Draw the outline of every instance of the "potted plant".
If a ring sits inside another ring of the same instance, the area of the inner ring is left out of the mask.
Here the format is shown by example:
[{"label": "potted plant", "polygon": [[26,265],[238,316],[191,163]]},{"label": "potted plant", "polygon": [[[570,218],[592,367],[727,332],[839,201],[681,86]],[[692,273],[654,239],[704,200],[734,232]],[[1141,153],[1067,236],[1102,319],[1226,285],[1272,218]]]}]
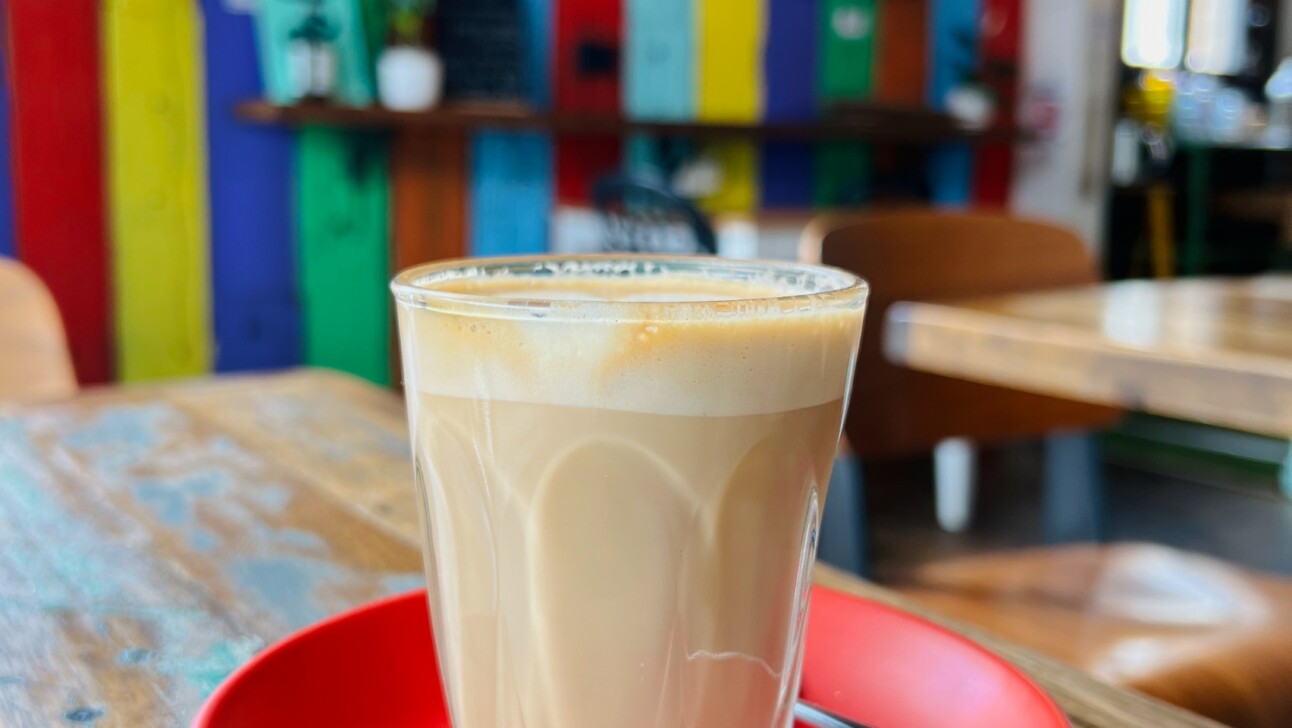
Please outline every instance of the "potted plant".
[{"label": "potted plant", "polygon": [[391,41],[377,60],[377,82],[379,99],[386,108],[403,111],[417,111],[433,108],[440,100],[443,83],[443,64],[437,54],[425,44],[425,26],[428,17],[434,10],[436,0],[388,0]]}]

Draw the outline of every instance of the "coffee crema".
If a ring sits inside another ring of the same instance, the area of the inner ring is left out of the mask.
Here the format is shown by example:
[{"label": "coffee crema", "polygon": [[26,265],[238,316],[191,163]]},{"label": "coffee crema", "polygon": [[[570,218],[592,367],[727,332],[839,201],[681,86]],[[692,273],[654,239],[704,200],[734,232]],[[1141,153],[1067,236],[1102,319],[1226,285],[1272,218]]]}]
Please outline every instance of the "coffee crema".
[{"label": "coffee crema", "polygon": [[[557,310],[460,311],[400,306],[400,323],[417,476],[420,480],[433,623],[448,702],[457,728],[767,728],[787,726],[798,685],[798,659],[816,535],[860,332],[861,308],[769,305],[792,291],[770,284],[655,275],[623,278],[477,278],[449,280],[432,290],[488,300],[556,301]],[[612,302],[604,317],[563,316],[558,302]],[[677,303],[698,309],[679,317]]]}]

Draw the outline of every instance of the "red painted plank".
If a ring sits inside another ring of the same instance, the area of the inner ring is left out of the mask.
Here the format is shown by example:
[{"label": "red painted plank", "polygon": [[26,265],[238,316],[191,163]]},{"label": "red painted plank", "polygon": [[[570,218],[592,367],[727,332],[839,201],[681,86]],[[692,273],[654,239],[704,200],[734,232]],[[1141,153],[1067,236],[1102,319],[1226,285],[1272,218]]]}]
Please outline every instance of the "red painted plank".
[{"label": "red painted plank", "polygon": [[104,382],[110,379],[108,264],[105,212],[100,81],[100,3],[95,0],[6,0],[5,7],[9,69],[12,76],[12,130],[17,246],[21,260],[45,280],[61,310],[78,378],[83,385]]},{"label": "red painted plank", "polygon": [[[982,79],[998,100],[997,123],[1013,126],[1017,93],[1022,20],[1022,0],[983,0],[980,18],[980,39]],[[1008,206],[1013,157],[1012,145],[1004,143],[992,143],[984,146],[978,151],[974,185],[974,201],[977,206],[1001,208]]]},{"label": "red painted plank", "polygon": [[[620,68],[622,0],[555,0],[555,83],[554,102],[558,110],[593,114],[616,115],[620,113]],[[619,169],[622,143],[617,139],[580,139],[558,138],[556,156],[558,201],[563,204],[585,204],[589,199],[592,185],[599,176]]]}]

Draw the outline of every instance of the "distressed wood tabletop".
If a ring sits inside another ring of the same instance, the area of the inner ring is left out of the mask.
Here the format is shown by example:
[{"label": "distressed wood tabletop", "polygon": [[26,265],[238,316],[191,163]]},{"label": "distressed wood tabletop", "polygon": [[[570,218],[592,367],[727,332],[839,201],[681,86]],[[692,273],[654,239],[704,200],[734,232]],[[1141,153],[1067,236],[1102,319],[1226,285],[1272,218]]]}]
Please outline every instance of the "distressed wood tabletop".
[{"label": "distressed wood tabletop", "polygon": [[919,370],[1096,403],[1102,403],[1278,436],[1292,436],[1292,276],[1269,276],[1241,279],[1190,279],[1171,281],[1126,281],[1090,287],[1055,290],[942,303],[902,302],[889,308],[884,342],[889,359]]},{"label": "distressed wood tabletop", "polygon": [[[68,401],[33,405],[0,405],[0,727],[13,728],[71,725],[131,728],[186,725],[206,695],[231,671],[274,640],[330,614],[422,583],[403,406],[397,396],[340,374],[306,370],[282,374],[90,391]],[[950,625],[1014,662],[1054,695],[1078,728],[1141,726],[1164,728],[1216,725],[1127,690],[1112,687],[971,627]],[[877,586],[822,568],[819,583],[895,605],[949,623]]]}]

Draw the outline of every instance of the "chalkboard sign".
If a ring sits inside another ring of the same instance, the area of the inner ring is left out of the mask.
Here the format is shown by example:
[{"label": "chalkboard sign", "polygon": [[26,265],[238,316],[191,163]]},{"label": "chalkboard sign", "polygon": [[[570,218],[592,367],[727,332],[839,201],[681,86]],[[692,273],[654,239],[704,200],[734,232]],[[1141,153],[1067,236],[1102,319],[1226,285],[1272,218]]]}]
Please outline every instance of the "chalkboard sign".
[{"label": "chalkboard sign", "polygon": [[517,0],[441,0],[436,15],[437,45],[445,65],[445,98],[455,100],[518,100],[524,97],[524,79],[522,74],[523,36]]}]

